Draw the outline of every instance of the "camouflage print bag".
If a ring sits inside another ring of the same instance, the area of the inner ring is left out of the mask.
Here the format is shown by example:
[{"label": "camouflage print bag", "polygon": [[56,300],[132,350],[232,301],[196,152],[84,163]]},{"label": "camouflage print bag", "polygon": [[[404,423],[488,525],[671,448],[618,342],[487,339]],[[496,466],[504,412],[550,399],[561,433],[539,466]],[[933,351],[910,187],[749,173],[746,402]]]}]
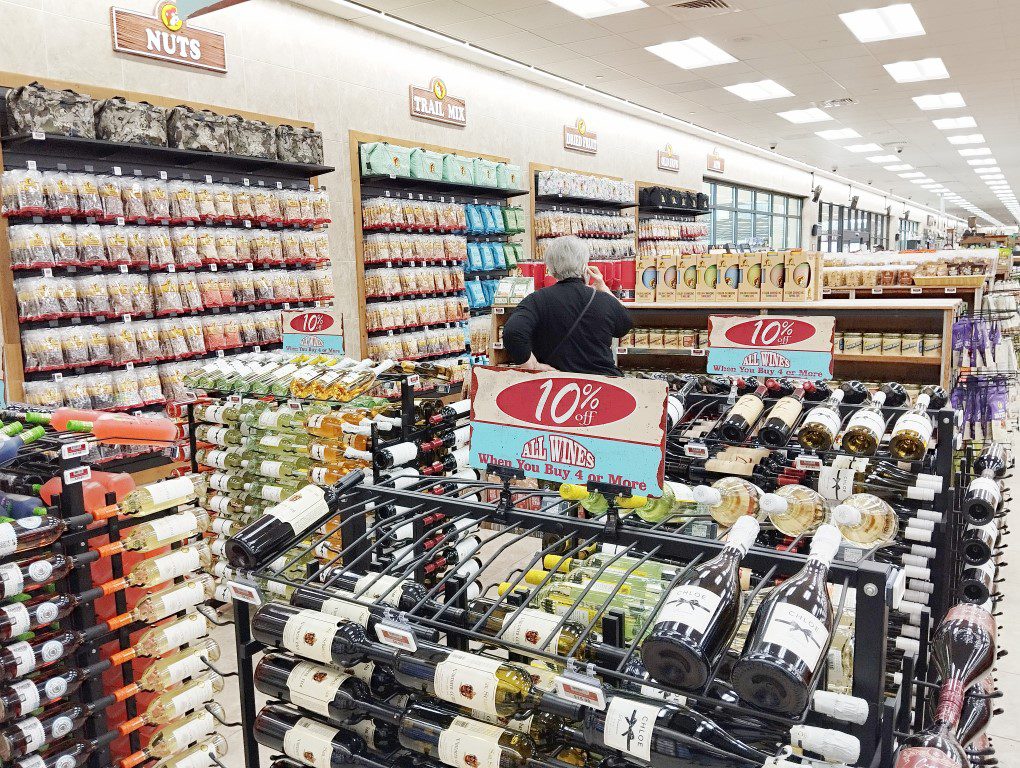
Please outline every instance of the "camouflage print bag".
[{"label": "camouflage print bag", "polygon": [[122,97],[114,97],[101,102],[96,108],[96,133],[99,138],[112,141],[160,146],[167,146],[167,118],[165,109],[146,102],[131,102]]},{"label": "camouflage print bag", "polygon": [[187,106],[181,105],[171,110],[167,120],[168,141],[170,147],[197,151],[204,151],[218,153],[227,153],[229,149],[227,134],[227,118],[223,116],[207,110],[197,111]]},{"label": "camouflage print bag", "polygon": [[299,128],[289,125],[281,125],[276,128],[277,151],[279,159],[288,162],[311,164],[323,164],[323,138],[321,133],[312,129],[303,127]]},{"label": "camouflage print bag", "polygon": [[6,95],[7,120],[12,133],[28,133],[36,131],[54,134],[86,138],[95,138],[94,100],[90,97],[68,90],[52,90],[34,82],[29,85],[9,90]]},{"label": "camouflage print bag", "polygon": [[230,153],[236,155],[268,159],[277,159],[276,135],[274,127],[262,121],[245,119],[238,115],[232,115],[227,118],[227,126],[229,149]]}]

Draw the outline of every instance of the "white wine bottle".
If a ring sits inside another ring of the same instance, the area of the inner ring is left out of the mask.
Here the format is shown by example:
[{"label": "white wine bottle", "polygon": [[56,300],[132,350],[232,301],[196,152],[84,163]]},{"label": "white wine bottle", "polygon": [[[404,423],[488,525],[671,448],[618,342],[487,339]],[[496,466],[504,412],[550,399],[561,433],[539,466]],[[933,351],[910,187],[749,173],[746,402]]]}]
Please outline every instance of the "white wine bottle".
[{"label": "white wine bottle", "polygon": [[808,450],[824,451],[829,450],[834,443],[842,421],[839,408],[845,394],[844,389],[838,389],[824,402],[816,406],[807,413],[798,432],[797,438],[800,445]]},{"label": "white wine bottle", "polygon": [[891,434],[889,446],[890,452],[895,458],[904,461],[917,461],[923,458],[927,452],[934,428],[932,420],[927,411],[930,399],[929,395],[921,394],[912,408],[898,418]]}]

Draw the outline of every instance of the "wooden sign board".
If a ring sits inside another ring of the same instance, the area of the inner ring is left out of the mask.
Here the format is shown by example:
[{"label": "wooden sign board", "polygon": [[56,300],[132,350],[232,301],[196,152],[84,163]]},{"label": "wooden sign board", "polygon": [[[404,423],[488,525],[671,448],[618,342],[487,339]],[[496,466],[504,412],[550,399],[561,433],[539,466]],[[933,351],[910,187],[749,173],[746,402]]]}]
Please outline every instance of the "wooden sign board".
[{"label": "wooden sign board", "polygon": [[598,147],[597,134],[588,130],[585,121],[579,118],[576,122],[574,126],[565,125],[563,128],[563,136],[564,148],[588,154],[596,154]]},{"label": "wooden sign board", "polygon": [[777,378],[786,377],[801,379],[831,379],[834,341],[834,318],[830,316],[787,316],[771,315],[758,317],[711,315],[709,319],[708,335],[709,347],[707,372],[712,374]]},{"label": "wooden sign board", "polygon": [[440,78],[436,77],[431,80],[428,89],[411,85],[409,89],[409,108],[411,117],[462,127],[466,126],[466,100],[449,95],[445,82]]},{"label": "wooden sign board", "polygon": [[303,354],[323,354],[344,355],[344,327],[342,315],[338,312],[325,309],[289,311],[282,312],[283,328],[283,350],[288,353]]},{"label": "wooden sign board", "polygon": [[711,172],[720,173],[725,173],[725,160],[720,155],[710,154],[707,158],[707,170]]},{"label": "wooden sign board", "polygon": [[667,145],[664,150],[657,151],[657,166],[659,170],[678,173],[680,169],[680,158],[673,150],[671,146]]},{"label": "wooden sign board", "polygon": [[156,15],[148,15],[115,7],[111,7],[111,28],[114,51],[220,73],[226,73],[225,39],[222,34],[188,24],[178,15],[176,3],[162,2],[157,5]]}]

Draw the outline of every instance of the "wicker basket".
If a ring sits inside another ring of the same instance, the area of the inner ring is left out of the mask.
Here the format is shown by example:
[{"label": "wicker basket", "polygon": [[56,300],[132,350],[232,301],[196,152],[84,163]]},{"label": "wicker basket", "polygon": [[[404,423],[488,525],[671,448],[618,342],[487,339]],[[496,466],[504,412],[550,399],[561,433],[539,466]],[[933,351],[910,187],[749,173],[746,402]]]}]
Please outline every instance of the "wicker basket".
[{"label": "wicker basket", "polygon": [[986,278],[984,275],[929,276],[923,276],[914,274],[913,279],[914,284],[918,286],[937,287],[946,287],[977,288],[982,286]]}]

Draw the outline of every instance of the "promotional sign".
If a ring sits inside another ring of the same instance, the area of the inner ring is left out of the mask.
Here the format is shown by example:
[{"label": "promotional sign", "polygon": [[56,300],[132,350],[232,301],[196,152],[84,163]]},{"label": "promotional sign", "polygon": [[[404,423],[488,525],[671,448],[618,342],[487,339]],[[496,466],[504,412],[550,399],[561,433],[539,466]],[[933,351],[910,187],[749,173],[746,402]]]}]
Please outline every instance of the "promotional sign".
[{"label": "promotional sign", "polygon": [[665,149],[657,151],[657,166],[660,170],[672,172],[679,172],[680,166],[680,160],[679,155],[675,154],[671,145],[666,145]]},{"label": "promotional sign", "polygon": [[711,172],[724,173],[725,169],[725,162],[724,158],[716,154],[711,154],[707,156],[707,170]]},{"label": "promotional sign", "polygon": [[598,146],[597,138],[597,134],[588,130],[584,119],[578,118],[574,126],[564,125],[563,130],[564,148],[589,154],[596,154]]},{"label": "promotional sign", "polygon": [[789,377],[804,379],[832,379],[834,317],[798,317],[774,315],[751,317],[713,315],[709,317],[708,338],[709,344],[707,373],[715,374],[768,377],[772,378]]},{"label": "promotional sign", "polygon": [[344,351],[344,336],[342,315],[338,312],[322,310],[310,310],[306,311],[283,311],[283,351],[290,353],[324,353],[342,355]]},{"label": "promotional sign", "polygon": [[581,485],[594,481],[631,488],[639,495],[660,496],[664,477],[666,384],[659,380],[626,379],[565,373],[530,373],[515,369],[475,366],[472,371],[474,393],[471,415],[470,465],[480,469],[494,465],[522,471],[525,476]]},{"label": "promotional sign", "polygon": [[466,126],[466,100],[449,95],[445,82],[437,77],[431,80],[428,88],[423,88],[412,85],[409,88],[409,107],[411,116],[432,121],[459,126]]},{"label": "promotional sign", "polygon": [[153,16],[114,7],[111,8],[111,25],[114,51],[160,60],[226,74],[225,39],[222,34],[187,24],[178,11],[178,4],[174,2],[159,2]]}]

